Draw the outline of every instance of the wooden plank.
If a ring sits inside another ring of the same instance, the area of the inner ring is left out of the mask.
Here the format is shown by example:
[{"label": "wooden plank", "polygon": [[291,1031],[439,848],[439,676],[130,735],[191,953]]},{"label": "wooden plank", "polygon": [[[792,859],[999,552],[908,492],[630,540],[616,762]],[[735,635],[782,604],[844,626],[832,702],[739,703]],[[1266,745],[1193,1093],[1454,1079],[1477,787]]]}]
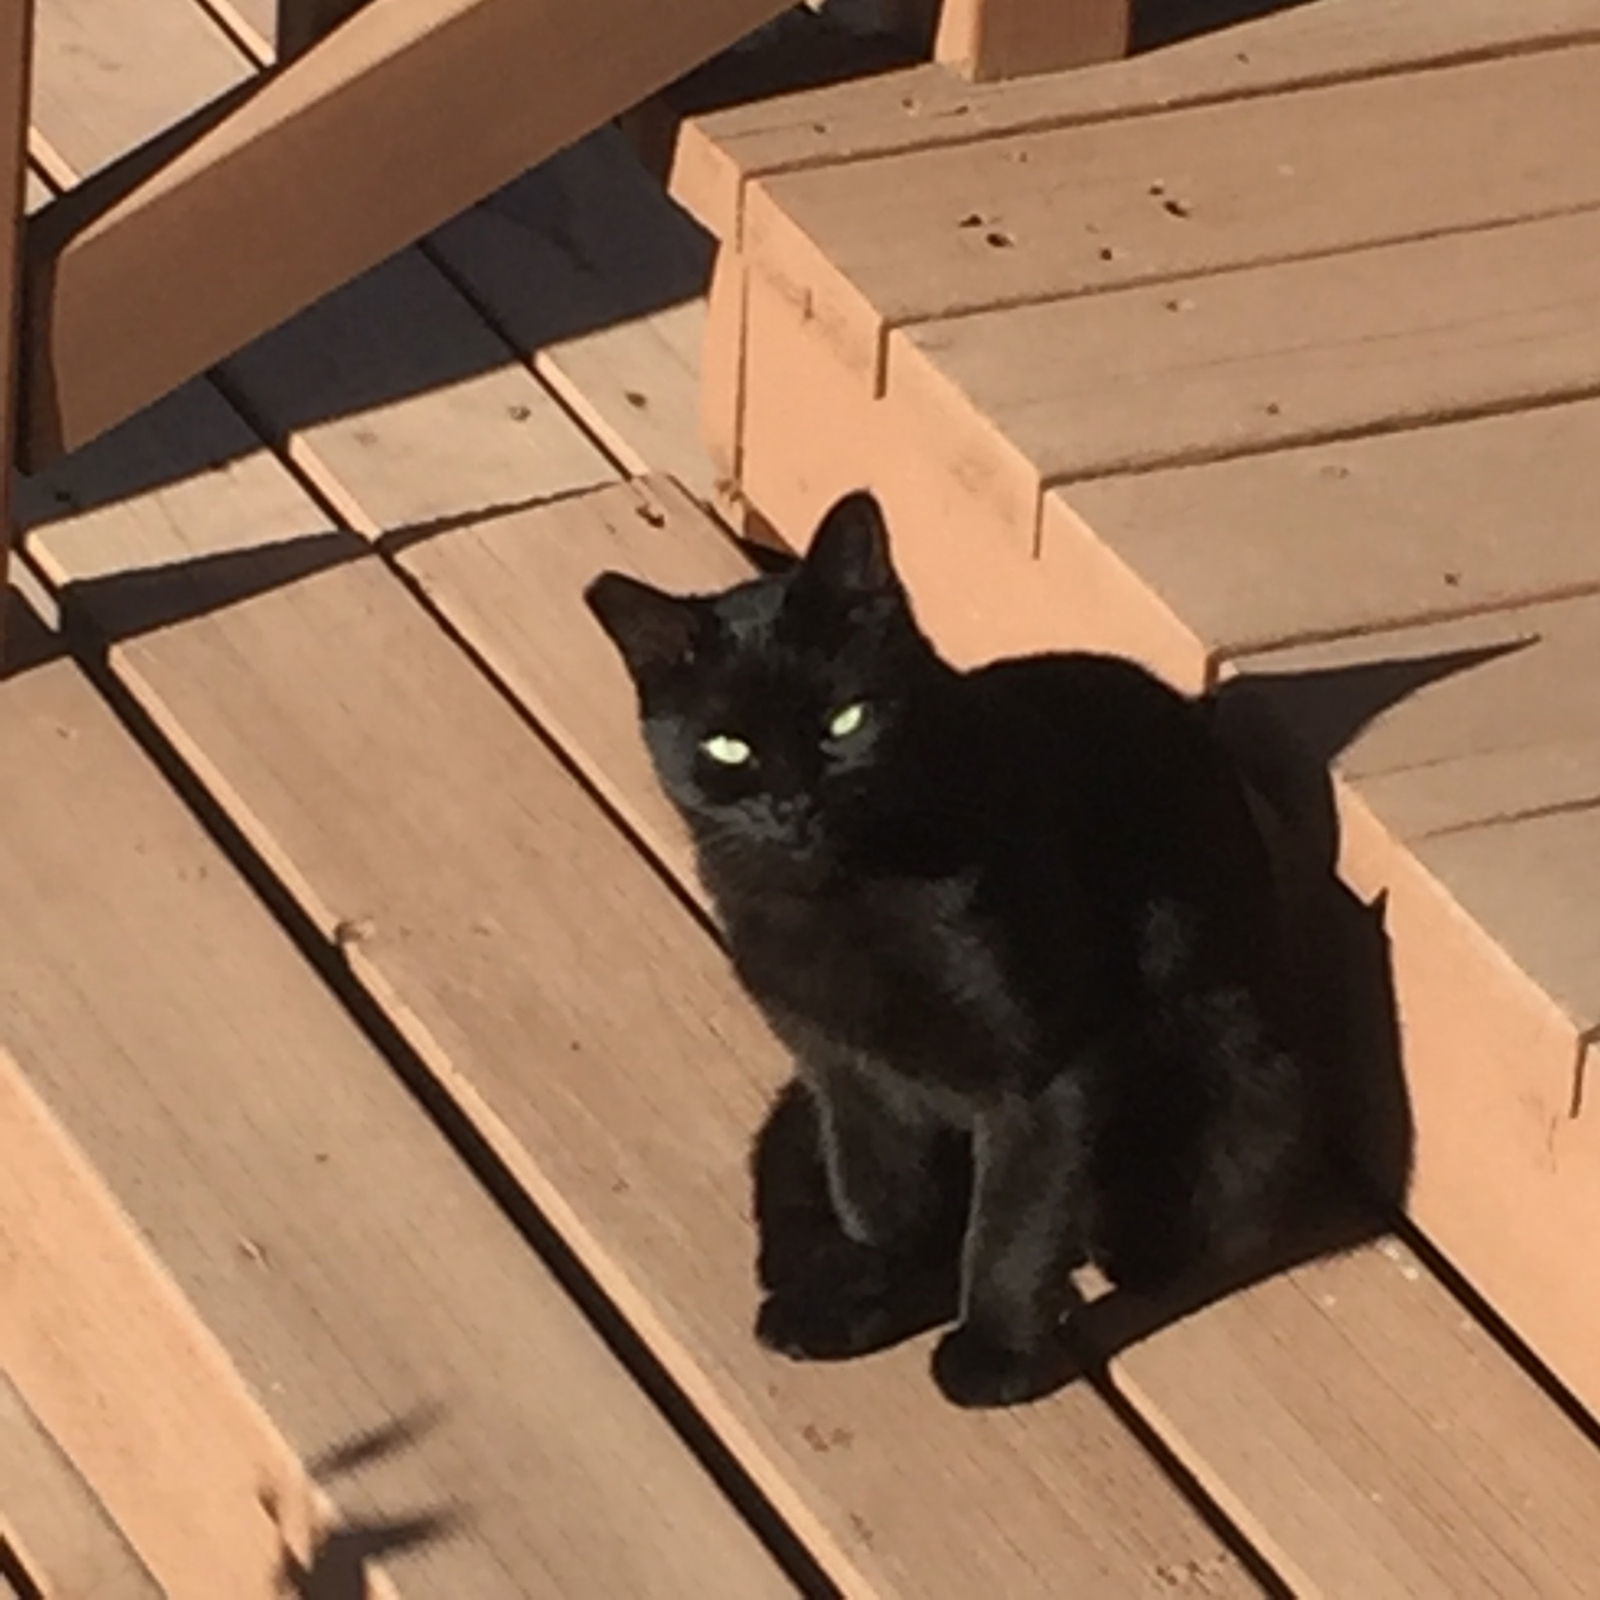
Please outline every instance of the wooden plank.
[{"label": "wooden plank", "polygon": [[287,453],[353,528],[369,536],[420,531],[441,521],[539,501],[611,481],[617,472],[606,456],[416,249],[398,254],[224,362],[221,375],[270,437],[286,442]]},{"label": "wooden plank", "polygon": [[1078,594],[1085,639],[1146,658],[1185,682],[1205,682],[1224,660],[1295,642],[1366,633],[1592,590],[1600,578],[1590,509],[1600,488],[1600,402],[1587,402],[1202,466],[1081,483],[1046,495],[1042,562],[1055,585]]},{"label": "wooden plank", "polygon": [[1600,7],[1592,0],[1529,0],[1512,10],[1494,0],[1452,0],[1422,8],[1404,0],[1315,0],[1250,22],[1089,70],[986,86],[970,84],[938,65],[840,83],[798,94],[752,99],[696,117],[680,131],[671,172],[672,192],[721,240],[740,239],[743,183],[752,178],[1090,122],[1530,49],[1600,38]]},{"label": "wooden plank", "polygon": [[[132,636],[112,651],[113,666],[330,937],[349,919],[363,919],[347,958],[690,1396],[850,1593],[891,1595],[1054,1594],[1066,1583],[1108,1593],[1164,1593],[1159,1570],[1193,1571],[1219,1595],[1256,1591],[1093,1391],[1080,1388],[1026,1414],[971,1417],[936,1403],[919,1348],[842,1370],[796,1367],[763,1354],[752,1340],[745,1158],[749,1134],[782,1069],[777,1049],[733,984],[722,957],[679,901],[525,725],[374,559],[340,566],[145,634],[107,586],[87,591],[84,604],[110,634]],[[142,562],[144,531],[122,532],[140,497],[127,495],[82,526],[50,525],[36,532],[34,549],[58,583],[124,551]],[[158,489],[144,510],[195,556],[212,549],[219,530],[251,518],[226,502],[244,469],[236,466],[197,518],[178,497]]]},{"label": "wooden plank", "polygon": [[712,243],[643,170],[616,129],[601,129],[435,232],[430,247],[491,321],[629,470],[669,472],[701,496],[709,494],[715,474],[696,425]]},{"label": "wooden plank", "polygon": [[[670,29],[639,29],[629,1],[517,0],[375,0],[315,49],[270,78],[220,122],[96,215],[97,185],[87,184],[33,244],[35,306],[28,339],[35,382],[25,430],[35,462],[86,440],[383,258],[780,9],[778,0],[693,0]],[[521,76],[483,72],[485,62],[529,60],[562,92],[529,93]],[[397,169],[410,175],[404,184],[386,180]]]},{"label": "wooden plank", "polygon": [[1572,1473],[1592,1485],[1600,1471],[1595,1449],[1404,1246],[1387,1239],[1357,1252],[1304,1266],[1211,1307],[1135,1348],[1114,1364],[1119,1381],[1175,1452],[1272,1560],[1295,1595],[1420,1596],[1584,1595],[1593,1579],[1595,1538],[1584,1492],[1574,1492]]},{"label": "wooden plank", "polygon": [[45,1600],[163,1600],[162,1592],[68,1458],[36,1418],[10,1380],[0,1374],[0,1547],[14,1551]]},{"label": "wooden plank", "polygon": [[277,0],[199,0],[252,59],[263,65],[271,64],[277,57]]},{"label": "wooden plank", "polygon": [[675,593],[705,593],[727,588],[752,576],[751,563],[672,480],[659,476],[524,512],[478,520],[403,549],[397,558],[462,637],[582,770],[626,824],[693,894],[700,894],[687,833],[656,783],[636,725],[617,708],[630,704],[631,688],[616,651],[579,603],[584,585],[603,569],[623,570]]},{"label": "wooden plank", "polygon": [[[246,348],[224,366],[229,381],[351,525],[368,534],[555,495],[609,480],[615,473],[599,450],[418,251],[402,252]],[[115,65],[122,76],[160,77],[146,22],[156,17],[155,39],[202,53],[215,32],[188,0],[148,0],[137,17],[123,6],[106,6],[96,20],[97,59]],[[103,116],[86,124],[73,108],[95,104],[95,85],[78,54],[51,62],[63,121],[45,130],[58,146],[91,165],[103,156],[103,140],[135,142],[157,129]],[[352,479],[367,491],[359,499],[350,490]]]},{"label": "wooden plank", "polygon": [[18,340],[21,252],[26,201],[27,140],[27,109],[30,103],[33,17],[33,0],[8,0],[0,9],[0,359],[0,584],[4,580],[14,533],[12,503],[15,450],[21,394]]},{"label": "wooden plank", "polygon": [[1041,581],[1040,564],[996,543],[981,517],[972,516],[973,495],[959,473],[930,471],[923,441],[896,407],[872,397],[792,302],[759,273],[750,273],[746,289],[743,409],[738,494],[786,543],[802,549],[828,507],[842,494],[864,485],[879,494],[895,530],[897,559],[915,596],[919,620],[949,658],[965,666],[1002,655],[1058,648],[1084,626],[1071,588]]},{"label": "wooden plank", "polygon": [[269,1596],[301,1564],[304,1585],[381,1567],[395,1595],[549,1592],[784,1594],[789,1587],[675,1435],[256,899],[70,664],[60,660],[10,680],[0,703],[7,767],[30,774],[9,810],[0,869],[12,911],[0,944],[9,1061],[0,1075],[0,1112],[8,1158],[0,1175],[0,1211],[17,1283],[0,1330],[6,1369],[172,1595]]},{"label": "wooden plank", "polygon": [[1574,48],[1006,139],[763,179],[750,186],[743,239],[748,256],[810,310],[819,336],[830,338],[870,384],[880,383],[885,329],[967,312],[1320,254],[1600,204],[1600,180],[1582,164],[1550,161],[1552,149],[1585,148],[1600,138],[1600,47]]},{"label": "wooden plank", "polygon": [[[198,382],[185,387],[74,457],[70,475],[46,474],[20,482],[18,517],[29,539],[43,540],[79,581],[107,579],[132,571],[171,572],[165,586],[128,584],[124,600],[141,597],[148,607],[143,625],[158,625],[164,614],[221,605],[362,548],[312,505],[295,480],[269,457],[254,434],[209,384]],[[207,520],[212,527],[207,564],[183,566],[193,552],[180,529]]]},{"label": "wooden plank", "polygon": [[1600,887],[1600,812],[1593,797],[1583,808],[1512,819],[1496,825],[1463,829],[1422,841],[1416,848],[1420,860],[1447,888],[1466,913],[1492,934],[1510,959],[1576,1024],[1575,1034],[1587,1036],[1600,1026],[1600,919],[1594,914]]},{"label": "wooden plank", "polygon": [[1600,248],[1600,211],[1222,275],[918,325],[891,335],[887,387],[893,405],[913,408],[931,462],[955,463],[1004,487],[996,497],[995,535],[1034,548],[1040,486],[1191,461],[1215,459],[1600,391],[1600,283],[1588,265]]},{"label": "wooden plank", "polygon": [[[154,136],[249,80],[253,68],[195,5],[140,5],[136,20],[113,0],[38,0],[33,121],[73,175],[81,179],[100,172]],[[120,39],[133,31],[138,33],[139,52],[130,58]]]},{"label": "wooden plank", "polygon": [[[1600,1485],[1600,1458],[1433,1277],[1392,1239],[1336,1260],[1309,1265],[1207,1309],[1119,1358],[1114,1375],[1151,1422],[1301,1595],[1583,1594],[1596,1556],[1588,1505]],[[638,517],[638,485],[447,533],[404,558],[446,616],[691,893],[695,882],[678,823],[660,798],[633,725],[632,698],[622,670],[593,638],[577,599],[593,572],[614,565],[678,591],[705,591],[737,580],[739,559],[722,537],[666,486],[650,486],[659,516]]]},{"label": "wooden plank", "polygon": [[935,58],[969,80],[985,82],[1051,72],[1124,57],[1130,42],[1132,0],[1076,0],[1066,9],[1048,0],[942,0],[935,44]]}]

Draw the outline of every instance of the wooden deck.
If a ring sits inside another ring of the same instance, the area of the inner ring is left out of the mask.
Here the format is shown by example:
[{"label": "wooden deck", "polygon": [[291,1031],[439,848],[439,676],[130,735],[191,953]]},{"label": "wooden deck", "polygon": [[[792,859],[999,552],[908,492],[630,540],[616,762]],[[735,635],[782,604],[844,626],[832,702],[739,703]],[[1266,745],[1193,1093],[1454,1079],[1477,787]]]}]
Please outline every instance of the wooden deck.
[{"label": "wooden deck", "polygon": [[[693,497],[745,498],[791,537],[835,487],[870,478],[892,501],[930,617],[958,653],[1077,638],[1139,650],[1185,681],[1428,658],[1538,632],[1540,644],[1419,688],[1340,755],[1346,872],[1364,891],[1386,885],[1420,1142],[1416,1216],[1458,1266],[1580,1392],[1598,1291],[1582,1259],[1599,1213],[1593,1128],[1574,1098],[1579,1047],[1595,1030],[1591,831],[1600,784],[1593,694],[1600,541],[1585,524],[1594,275],[1584,238],[1596,7],[1527,4],[1515,29],[1465,2],[1401,27],[1410,58],[1491,57],[1418,75],[1414,96],[1503,65],[1519,86],[1466,218],[1400,180],[1383,27],[1333,28],[1309,76],[1348,75],[1361,107],[1330,112],[1361,186],[1325,134],[1244,147],[1333,188],[1324,205],[1249,208],[1256,176],[1206,166],[1205,140],[1134,113],[1171,97],[1268,110],[1301,57],[1251,46],[1246,101],[1213,40],[1187,47],[1199,88],[1175,87],[1162,58],[967,95],[930,69],[707,118],[680,148],[679,184],[727,240],[708,317],[712,248],[604,135],[579,146],[22,489],[33,602],[15,601],[0,743],[13,783],[0,842],[0,1276],[0,1551],[47,1596],[488,1600],[526,1596],[1243,1596],[1589,1596],[1600,1568],[1600,1460],[1591,1431],[1398,1233],[1260,1285],[1123,1352],[1097,1380],[1015,1414],[963,1415],[937,1400],[922,1344],[847,1367],[796,1367],[757,1349],[744,1152],[784,1061],[725,972],[676,825],[649,778],[620,669],[577,597],[603,564],[689,588],[733,581],[750,562]],[[178,0],[41,0],[35,151],[41,202],[256,69],[267,18]],[[1029,278],[1047,183],[1004,186],[1060,146],[1095,168],[1109,249],[1136,252],[1126,277],[1238,267],[1143,288]],[[887,169],[901,198],[891,226],[925,271],[868,237]],[[719,460],[698,445],[703,339],[704,381]],[[940,181],[903,183],[900,161],[939,163]],[[1381,0],[1321,1],[1392,24]],[[1155,252],[1168,222],[1208,241]]]}]

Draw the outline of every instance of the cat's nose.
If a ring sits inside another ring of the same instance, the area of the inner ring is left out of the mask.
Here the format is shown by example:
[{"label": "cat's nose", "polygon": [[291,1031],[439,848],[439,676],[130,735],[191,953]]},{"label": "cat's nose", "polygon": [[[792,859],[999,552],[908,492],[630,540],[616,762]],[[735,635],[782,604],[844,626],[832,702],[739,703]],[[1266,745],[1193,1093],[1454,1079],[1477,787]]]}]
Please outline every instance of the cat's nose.
[{"label": "cat's nose", "polygon": [[791,839],[800,840],[808,838],[813,830],[814,810],[808,798],[799,794],[774,797],[772,804],[772,816],[779,829]]}]

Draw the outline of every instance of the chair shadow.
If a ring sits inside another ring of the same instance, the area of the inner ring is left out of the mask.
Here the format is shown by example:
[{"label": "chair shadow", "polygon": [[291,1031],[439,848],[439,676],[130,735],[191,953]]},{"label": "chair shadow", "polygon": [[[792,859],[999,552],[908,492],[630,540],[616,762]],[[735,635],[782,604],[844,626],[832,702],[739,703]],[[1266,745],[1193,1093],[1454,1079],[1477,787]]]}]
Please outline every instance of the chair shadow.
[{"label": "chair shadow", "polygon": [[1285,942],[1299,1005],[1297,1042],[1317,1071],[1331,1160],[1307,1204],[1269,1252],[1239,1270],[1197,1276],[1168,1295],[1148,1299],[1113,1289],[1081,1308],[1074,1334],[1091,1368],[1097,1371],[1133,1345],[1244,1288],[1318,1259],[1349,1252],[1390,1232],[1406,1208],[1414,1161],[1415,1129],[1405,1080],[1384,897],[1365,904],[1338,878],[1339,819],[1331,764],[1377,716],[1429,685],[1527,647],[1535,640],[1523,639],[1409,659],[1372,659],[1334,668],[1244,675],[1222,684],[1202,699],[1215,733],[1244,779],[1272,860]]},{"label": "chair shadow", "polygon": [[[427,1545],[452,1534],[465,1520],[458,1509],[451,1507],[384,1518],[350,1518],[318,1532],[307,1560],[303,1561],[284,1542],[277,1579],[280,1590],[298,1600],[371,1600],[374,1562]],[[318,1486],[358,1472],[408,1448],[437,1423],[438,1409],[423,1406],[340,1443],[308,1464],[309,1475]],[[281,1512],[272,1494],[262,1494],[262,1507],[277,1524]]]},{"label": "chair shadow", "polygon": [[[487,504],[391,528],[373,542],[332,524],[255,547],[191,555],[184,558],[65,582],[54,595],[64,625],[60,633],[45,625],[18,590],[0,588],[5,619],[0,624],[0,681],[12,679],[75,651],[97,657],[110,647],[203,617],[359,561],[394,560],[417,545],[493,519],[556,504],[585,490]],[[55,504],[76,508],[92,501],[103,503],[140,492],[150,452],[116,450],[112,437],[90,446],[98,469],[89,475],[74,474],[74,495]],[[48,512],[39,514],[37,496],[33,513],[24,519],[24,551],[28,536],[49,524]],[[124,426],[133,431],[144,426],[137,418]]]}]

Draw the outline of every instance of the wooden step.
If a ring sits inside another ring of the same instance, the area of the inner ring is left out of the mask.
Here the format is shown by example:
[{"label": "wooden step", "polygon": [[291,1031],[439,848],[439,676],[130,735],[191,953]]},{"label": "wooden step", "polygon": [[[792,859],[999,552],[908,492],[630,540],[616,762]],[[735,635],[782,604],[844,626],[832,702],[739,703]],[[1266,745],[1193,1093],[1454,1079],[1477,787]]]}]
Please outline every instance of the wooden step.
[{"label": "wooden step", "polygon": [[0,1375],[0,1550],[12,1555],[45,1600],[166,1600],[161,1591],[94,1494],[6,1376]]},{"label": "wooden step", "polygon": [[678,136],[670,175],[671,192],[721,240],[740,244],[744,193],[753,180],[820,167],[1136,115],[1493,56],[1508,49],[1553,48],[1600,37],[1600,18],[1593,0],[1530,0],[1511,11],[1491,0],[1455,0],[1422,8],[1399,0],[1317,0],[1258,20],[1095,68],[999,84],[971,84],[938,64],[856,78],[797,94],[730,96],[732,103],[689,121]]},{"label": "wooden step", "polygon": [[1600,402],[1587,401],[1212,464],[1111,478],[1048,493],[1044,510],[1042,558],[1064,586],[1088,588],[1098,599],[1102,643],[1144,656],[1184,681],[1210,682],[1234,659],[1305,642],[1367,635],[1530,605],[1600,586],[1600,554],[1591,535],[1589,506],[1599,484]]},{"label": "wooden step", "polygon": [[[1340,664],[1348,717],[1412,693],[1429,729],[1473,730],[1481,748],[1455,746],[1453,763],[1430,767],[1422,726],[1397,707],[1386,724],[1417,756],[1385,781],[1391,804],[1415,812],[1414,833],[1593,803],[1595,715],[1584,688],[1595,672],[1591,601],[1541,607],[1538,599],[1600,586],[1589,516],[1596,408],[1592,402],[1210,465],[1100,480],[1047,494],[1043,559],[1033,563],[972,527],[971,503],[924,452],[924,436],[894,404],[853,395],[848,375],[781,297],[751,285],[742,490],[782,530],[801,537],[833,496],[856,483],[873,483],[887,503],[919,601],[942,644],[964,661],[1072,642],[1135,654],[1191,688],[1237,669],[1292,673]],[[1365,824],[1342,779],[1350,879],[1368,896],[1388,890],[1408,1079],[1420,1140],[1412,1213],[1574,1389],[1600,1405],[1578,1285],[1584,1282],[1582,1231],[1550,1224],[1556,1214],[1600,1215],[1583,1178],[1551,1184],[1553,1137],[1568,1145],[1580,1054],[1595,1025],[1585,1003],[1561,1004],[1522,968],[1536,928],[1545,977],[1585,971],[1591,918],[1581,885],[1587,858],[1567,824],[1539,824],[1540,842],[1563,839],[1566,852],[1539,873],[1554,899],[1479,892],[1470,903],[1436,890],[1407,836]],[[1289,696],[1291,718],[1325,757],[1338,755],[1307,696]],[[1462,1054],[1505,1063],[1478,1076],[1484,1095],[1462,1094]],[[1533,1083],[1546,1120],[1526,1129],[1507,1114]],[[1471,652],[1527,642],[1538,642],[1498,664],[1477,662]],[[1427,691],[1429,657],[1460,674]],[[1396,655],[1424,663],[1385,680],[1382,664]],[[1476,951],[1473,967],[1440,958],[1465,940]],[[1533,698],[1506,697],[1497,680],[1511,673]],[[1423,858],[1481,847],[1441,840]],[[1437,715],[1426,705],[1455,685]],[[1486,963],[1492,981],[1467,980]],[[1294,646],[1330,634],[1336,643]]]},{"label": "wooden step", "polygon": [[69,661],[22,665],[0,689],[0,733],[9,770],[24,772],[0,847],[9,912],[0,939],[0,984],[6,996],[0,1103],[8,1159],[0,1173],[0,1229],[15,1277],[0,1330],[0,1362],[173,1600],[271,1595],[289,1578],[332,1583],[336,1572],[382,1571],[396,1595],[437,1596],[602,1586],[610,1593],[778,1595],[791,1587],[669,1426]]},{"label": "wooden step", "polygon": [[1594,394],[1600,366],[1600,284],[1587,266],[1600,243],[1600,210],[1422,241],[922,324],[891,336],[885,385],[937,460],[955,462],[982,487],[968,513],[1029,554],[1040,540],[1041,487],[1061,486],[1060,500],[1077,507],[1086,480],[1139,475],[1168,466],[1269,453],[1300,445]]},{"label": "wooden step", "polygon": [[[1584,167],[1546,160],[1551,148],[1582,148],[1600,136],[1600,45],[1574,47],[1011,137],[755,179],[746,199],[741,248],[801,303],[864,384],[882,386],[887,330],[998,307],[1329,253],[1600,205],[1600,181]],[[1443,181],[1471,151],[1471,182]]]}]

